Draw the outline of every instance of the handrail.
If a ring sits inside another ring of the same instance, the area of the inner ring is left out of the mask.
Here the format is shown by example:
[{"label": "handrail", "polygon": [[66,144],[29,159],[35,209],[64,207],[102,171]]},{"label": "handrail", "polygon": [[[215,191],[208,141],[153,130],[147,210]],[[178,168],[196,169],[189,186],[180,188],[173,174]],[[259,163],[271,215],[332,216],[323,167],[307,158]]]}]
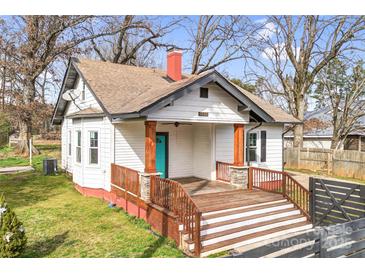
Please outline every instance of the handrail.
[{"label": "handrail", "polygon": [[216,176],[217,180],[226,181],[226,182],[230,182],[230,166],[234,165],[231,163],[224,162],[218,161],[216,161]]},{"label": "handrail", "polygon": [[194,252],[196,256],[200,256],[201,244],[200,229],[200,225],[202,213],[190,196],[186,191],[178,182],[168,179],[161,178],[157,176],[151,176],[150,187],[150,196],[151,202],[172,212],[176,215],[179,222],[183,224],[184,230],[188,235],[189,239],[194,242]]},{"label": "handrail", "polygon": [[290,175],[287,172],[271,170],[262,168],[254,167],[249,167],[249,179],[248,188],[250,189],[254,188],[269,192],[277,193],[281,194],[289,200],[310,220],[309,207],[309,198],[310,192],[306,189]]}]

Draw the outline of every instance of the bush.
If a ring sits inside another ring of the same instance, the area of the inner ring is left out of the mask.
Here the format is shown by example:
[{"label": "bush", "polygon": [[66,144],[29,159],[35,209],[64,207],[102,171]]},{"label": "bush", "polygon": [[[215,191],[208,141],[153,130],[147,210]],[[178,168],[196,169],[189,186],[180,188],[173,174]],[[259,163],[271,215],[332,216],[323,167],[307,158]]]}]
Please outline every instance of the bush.
[{"label": "bush", "polygon": [[3,194],[0,197],[0,258],[8,258],[17,257],[21,254],[25,247],[27,239],[26,238],[25,231],[21,222],[17,219],[16,214],[8,207]]},{"label": "bush", "polygon": [[11,127],[10,123],[7,118],[5,114],[4,113],[0,113],[0,147],[8,142],[8,137],[11,131]]}]

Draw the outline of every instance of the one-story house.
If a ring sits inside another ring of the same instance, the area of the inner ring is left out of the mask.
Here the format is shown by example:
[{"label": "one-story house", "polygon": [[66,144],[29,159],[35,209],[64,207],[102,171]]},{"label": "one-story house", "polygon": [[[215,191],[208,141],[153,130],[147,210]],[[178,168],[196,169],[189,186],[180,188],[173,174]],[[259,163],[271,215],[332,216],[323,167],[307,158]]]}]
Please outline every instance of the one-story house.
[{"label": "one-story house", "polygon": [[[214,69],[197,75],[182,74],[182,52],[175,49],[167,53],[167,70],[131,66],[99,61],[72,58],[69,63],[53,116],[53,124],[62,125],[62,168],[70,173],[77,189],[84,194],[103,197],[116,203],[123,200],[123,207],[133,214],[137,214],[181,244],[181,240],[177,234],[188,213],[178,213],[187,208],[200,219],[205,209],[229,212],[234,207],[251,206],[261,202],[260,207],[268,207],[283,201],[282,195],[257,192],[234,192],[236,188],[249,189],[248,166],[276,171],[270,181],[277,183],[281,174],[283,159],[283,135],[284,124],[301,123],[289,114],[234,84]],[[236,242],[228,244],[225,240],[220,240],[221,247],[217,247],[216,238],[201,242],[202,254],[229,248],[243,241],[235,233],[230,236],[225,235],[222,239],[232,238]],[[282,233],[287,233],[287,229],[303,229],[306,225],[302,215],[294,221],[277,222],[274,226],[283,225]],[[78,90],[78,97],[70,101],[65,100],[62,94],[73,89]],[[286,207],[295,207],[289,203],[270,210],[279,210],[278,215],[299,213],[279,211]],[[199,193],[200,200],[192,202],[191,196]],[[163,218],[175,218],[185,218],[178,221],[167,221]],[[211,194],[225,190],[225,197]],[[174,215],[160,215],[168,213],[160,207],[171,210]],[[297,222],[298,226],[287,228],[289,222]],[[171,204],[173,199],[179,199],[179,206]],[[277,215],[268,212],[267,221]],[[183,232],[192,233],[185,225]],[[199,220],[199,226],[190,227],[191,231],[201,226]],[[191,234],[190,240],[200,238]],[[186,189],[180,192],[182,184]],[[127,199],[132,199],[133,203],[129,204]],[[261,216],[266,211],[261,208]],[[193,244],[187,243],[191,250]],[[265,179],[272,173],[267,172]],[[227,209],[230,200],[231,209]],[[259,230],[264,228],[258,225]]]},{"label": "one-story house", "polygon": [[[309,111],[305,114],[304,123],[303,148],[314,148],[331,149],[331,142],[333,134],[333,127],[331,121],[332,117],[330,107],[326,107],[317,110]],[[350,150],[365,151],[365,131],[357,130],[353,130],[347,137],[344,143],[339,146],[338,149]],[[293,133],[290,131],[284,135],[284,145],[287,149],[293,146]],[[365,125],[365,117],[363,117],[359,120],[359,124]]]}]

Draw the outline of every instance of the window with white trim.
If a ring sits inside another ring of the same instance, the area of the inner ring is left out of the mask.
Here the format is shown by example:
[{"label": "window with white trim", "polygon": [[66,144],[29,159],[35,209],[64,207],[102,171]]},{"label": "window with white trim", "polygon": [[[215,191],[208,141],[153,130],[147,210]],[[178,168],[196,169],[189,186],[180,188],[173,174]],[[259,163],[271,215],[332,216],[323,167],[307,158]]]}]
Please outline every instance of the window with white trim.
[{"label": "window with white trim", "polygon": [[98,156],[99,152],[98,145],[98,131],[90,131],[89,134],[89,164],[98,164]]},{"label": "window with white trim", "polygon": [[76,161],[77,163],[81,163],[82,157],[81,158],[82,153],[80,152],[82,152],[81,147],[81,136],[82,138],[81,131],[79,130],[77,130],[76,133],[77,140],[76,145]]},{"label": "window with white trim", "polygon": [[72,132],[70,129],[68,132],[68,155],[71,156],[72,152],[72,138],[71,140],[72,136]]},{"label": "window with white trim", "polygon": [[249,159],[247,159],[251,162],[253,162],[257,161],[257,133],[250,133],[249,136]]}]

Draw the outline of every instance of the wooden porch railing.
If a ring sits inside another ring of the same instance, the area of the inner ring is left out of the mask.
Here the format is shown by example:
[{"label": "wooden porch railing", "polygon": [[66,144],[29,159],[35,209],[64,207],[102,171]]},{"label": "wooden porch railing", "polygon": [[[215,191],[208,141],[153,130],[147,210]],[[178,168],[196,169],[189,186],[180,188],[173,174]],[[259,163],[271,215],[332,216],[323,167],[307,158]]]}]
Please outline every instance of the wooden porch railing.
[{"label": "wooden porch railing", "polygon": [[216,161],[216,176],[217,180],[226,181],[226,182],[230,182],[230,167],[233,164],[224,162]]},{"label": "wooden porch railing", "polygon": [[150,196],[151,202],[169,210],[177,216],[179,222],[183,224],[184,230],[188,235],[188,236],[194,243],[194,252],[196,256],[200,256],[201,249],[200,228],[201,216],[202,214],[192,199],[182,186],[176,181],[161,178],[153,175],[150,182]]},{"label": "wooden porch railing", "polygon": [[280,193],[294,204],[304,215],[310,219],[309,208],[309,198],[310,192],[306,189],[287,173],[285,172],[266,169],[254,167],[249,167],[249,181],[248,188],[250,189],[254,188],[259,189],[270,192],[276,193]]},{"label": "wooden porch railing", "polygon": [[111,164],[111,184],[125,191],[133,194],[139,197],[140,195],[140,188],[139,175],[138,171],[125,167],[114,164]]}]

